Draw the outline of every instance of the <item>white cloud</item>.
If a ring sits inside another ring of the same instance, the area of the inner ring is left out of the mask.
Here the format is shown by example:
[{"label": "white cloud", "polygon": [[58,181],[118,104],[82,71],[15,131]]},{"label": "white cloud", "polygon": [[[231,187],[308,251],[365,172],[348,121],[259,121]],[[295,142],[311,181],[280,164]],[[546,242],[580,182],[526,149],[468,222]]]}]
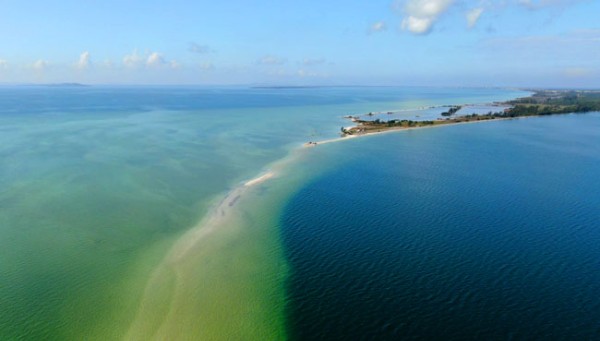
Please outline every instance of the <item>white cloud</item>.
[{"label": "white cloud", "polygon": [[430,31],[433,24],[433,18],[422,18],[411,16],[409,16],[402,21],[402,28],[411,32],[415,34],[426,34]]},{"label": "white cloud", "polygon": [[90,65],[91,61],[91,57],[89,52],[88,51],[84,51],[80,56],[78,62],[76,63],[76,67],[81,70],[87,69]]},{"label": "white cloud", "polygon": [[149,67],[158,67],[166,64],[166,62],[164,58],[160,53],[156,52],[152,52],[148,57],[146,61],[146,65]]},{"label": "white cloud", "polygon": [[484,10],[483,8],[474,8],[466,13],[466,17],[468,26],[468,28],[472,28],[475,26]]},{"label": "white cloud", "polygon": [[8,67],[8,61],[3,59],[0,59],[0,69],[7,69]]},{"label": "white cloud", "polygon": [[131,54],[125,55],[123,59],[123,64],[127,67],[131,68],[135,68],[141,66],[143,59],[140,55],[139,57],[137,50],[134,50]]},{"label": "white cloud", "polygon": [[369,27],[368,32],[370,34],[381,32],[387,30],[387,26],[385,22],[383,21],[379,21],[374,23]]},{"label": "white cloud", "polygon": [[[157,69],[166,67],[173,69],[177,69],[181,68],[181,64],[175,60],[168,61],[161,53],[156,51],[143,54],[143,55],[138,54],[137,50],[135,50],[130,54],[124,56],[123,61],[123,65],[128,68],[135,69],[145,68],[150,69]],[[109,61],[104,63],[106,67],[112,67],[112,63]]]},{"label": "white cloud", "polygon": [[[532,10],[562,10],[569,6],[575,5],[586,2],[590,2],[593,0],[482,0],[469,2],[461,0],[396,0],[392,7],[402,15],[401,28],[417,35],[425,35],[430,33],[437,21],[450,9],[454,7],[460,8],[460,7],[475,3],[477,7],[468,10],[465,15],[469,29],[473,28],[477,23],[484,12],[495,12],[504,10],[508,7],[522,7]],[[375,32],[376,25],[369,29],[369,33]]]},{"label": "white cloud", "polygon": [[40,59],[33,63],[32,67],[36,70],[39,71],[43,71],[47,68],[49,64],[47,61],[43,60]]},{"label": "white cloud", "polygon": [[258,63],[264,65],[282,65],[286,63],[286,60],[283,58],[278,57],[271,55],[267,55],[259,59]]},{"label": "white cloud", "polygon": [[404,29],[409,31],[414,34],[418,34],[422,35],[427,34],[431,31],[432,27],[442,14],[446,12],[451,5],[453,4],[454,0],[407,0],[403,9],[404,16],[401,27]]}]

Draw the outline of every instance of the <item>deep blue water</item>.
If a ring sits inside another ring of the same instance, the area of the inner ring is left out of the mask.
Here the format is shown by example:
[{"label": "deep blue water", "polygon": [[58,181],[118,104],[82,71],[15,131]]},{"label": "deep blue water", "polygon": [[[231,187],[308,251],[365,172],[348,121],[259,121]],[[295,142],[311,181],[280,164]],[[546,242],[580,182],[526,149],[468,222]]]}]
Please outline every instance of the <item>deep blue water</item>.
[{"label": "deep blue water", "polygon": [[560,339],[587,340],[600,338],[600,124],[600,114],[595,113],[470,124],[410,131],[363,138],[313,149],[322,159],[339,159],[340,166],[304,187],[289,203],[282,217],[282,234],[292,274],[288,284],[288,322],[292,339],[306,340],[423,339],[537,339],[541,340]]}]

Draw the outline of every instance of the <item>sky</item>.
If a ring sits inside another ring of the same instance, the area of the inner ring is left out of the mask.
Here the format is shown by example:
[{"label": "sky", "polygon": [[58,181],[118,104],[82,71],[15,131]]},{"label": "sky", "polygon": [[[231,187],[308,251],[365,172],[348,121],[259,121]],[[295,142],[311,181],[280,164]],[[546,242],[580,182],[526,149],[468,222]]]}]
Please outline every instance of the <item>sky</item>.
[{"label": "sky", "polygon": [[64,0],[4,0],[0,12],[0,83],[51,83],[74,82],[92,84],[302,85],[402,85],[431,86],[600,87],[600,0],[327,0],[236,0],[208,1],[108,0],[98,1]]}]

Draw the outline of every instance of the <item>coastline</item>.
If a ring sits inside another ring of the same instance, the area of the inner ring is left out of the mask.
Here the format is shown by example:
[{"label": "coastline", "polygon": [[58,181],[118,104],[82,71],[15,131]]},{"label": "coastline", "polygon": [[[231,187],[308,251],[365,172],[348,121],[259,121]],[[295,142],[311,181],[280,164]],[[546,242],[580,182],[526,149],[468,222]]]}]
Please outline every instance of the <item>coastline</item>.
[{"label": "coastline", "polygon": [[[304,143],[304,148],[339,141],[348,138],[380,134],[384,133],[436,127],[467,123],[475,123],[489,121],[548,116],[600,111],[600,91],[586,90],[534,90],[529,96],[521,97],[506,101],[483,104],[479,106],[492,106],[504,109],[498,113],[490,111],[486,114],[479,114],[475,113],[463,115],[455,115],[462,108],[472,106],[478,106],[478,104],[468,104],[433,106],[428,108],[439,108],[448,107],[449,111],[440,113],[441,118],[437,117],[433,120],[421,120],[395,119],[384,121],[380,119],[372,120],[363,120],[358,116],[343,116],[357,125],[341,128],[341,138]],[[399,111],[381,111],[379,112],[370,112],[366,115],[370,117],[385,114],[392,114]]]},{"label": "coastline", "polygon": [[390,133],[394,133],[415,130],[437,128],[468,124],[488,122],[530,118],[540,116],[525,116],[521,117],[499,118],[492,120],[477,120],[434,125],[413,127],[393,127],[389,128],[379,131],[375,131],[367,132],[359,134],[342,136],[335,138],[319,141],[309,142],[302,145],[303,148],[309,148],[324,144],[338,142],[351,139]]}]

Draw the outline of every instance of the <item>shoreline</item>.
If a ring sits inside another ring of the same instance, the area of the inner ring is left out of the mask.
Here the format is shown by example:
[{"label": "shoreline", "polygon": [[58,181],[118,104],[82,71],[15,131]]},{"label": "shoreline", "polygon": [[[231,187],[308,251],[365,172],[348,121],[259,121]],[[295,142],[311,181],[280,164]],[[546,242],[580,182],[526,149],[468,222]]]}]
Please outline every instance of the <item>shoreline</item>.
[{"label": "shoreline", "polygon": [[521,119],[535,117],[541,117],[539,116],[524,116],[522,117],[514,117],[500,118],[485,120],[476,120],[450,123],[433,125],[428,125],[412,127],[392,127],[383,129],[380,131],[364,132],[364,133],[342,136],[335,138],[320,141],[308,142],[302,145],[303,148],[309,148],[324,144],[326,144],[363,137],[372,136],[389,133],[408,131],[415,130],[425,129],[446,127],[467,124],[480,123],[487,122],[511,120],[516,119]]},{"label": "shoreline", "polygon": [[[586,90],[534,90],[529,96],[516,98],[512,100],[482,104],[468,104],[432,106],[428,108],[438,108],[449,107],[449,111],[441,113],[435,120],[421,120],[395,119],[384,121],[378,119],[370,121],[360,119],[361,115],[356,116],[350,115],[344,117],[357,125],[341,128],[341,137],[319,141],[309,141],[302,146],[307,147],[313,147],[317,145],[340,141],[344,139],[393,132],[453,125],[458,124],[535,117],[581,113],[600,111],[600,91]],[[475,113],[463,115],[454,115],[457,111],[470,106],[492,106],[504,109],[498,113],[490,111],[486,114],[479,114]],[[368,112],[367,116],[395,113],[400,111],[381,111],[379,112]]]}]

